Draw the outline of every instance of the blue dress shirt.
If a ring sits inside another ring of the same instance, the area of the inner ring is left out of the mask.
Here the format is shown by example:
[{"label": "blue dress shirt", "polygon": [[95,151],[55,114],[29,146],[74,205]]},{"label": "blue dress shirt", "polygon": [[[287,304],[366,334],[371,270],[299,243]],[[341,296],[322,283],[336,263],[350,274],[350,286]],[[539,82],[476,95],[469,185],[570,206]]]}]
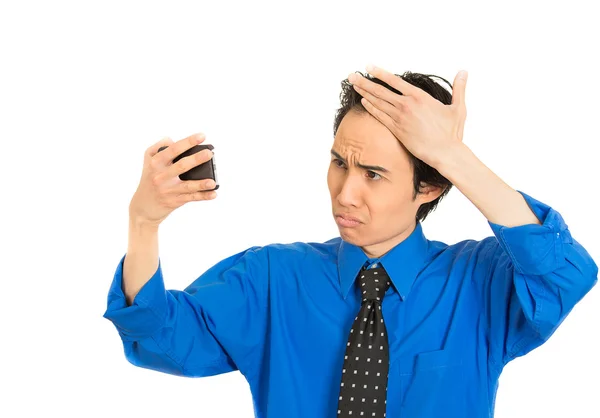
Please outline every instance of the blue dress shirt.
[{"label": "blue dress shirt", "polygon": [[[480,241],[466,240],[450,245],[425,238],[420,222],[406,239],[380,258],[370,260],[361,249],[337,237],[323,243],[303,242],[250,247],[215,264],[184,290],[165,290],[160,261],[157,270],[128,307],[121,286],[124,255],[117,267],[104,315],[118,330],[127,360],[136,366],[185,377],[204,377],[239,370],[249,383],[256,418],[336,418],[344,355],[352,323],[361,305],[361,294],[354,280],[365,263],[380,262],[393,282],[383,299],[382,310],[388,332],[390,361],[387,398],[387,418],[493,417],[499,376],[507,362],[538,347],[550,337],[574,306],[597,282],[598,267],[588,253],[571,235],[560,213],[520,191],[542,224],[505,227],[488,221],[494,235]],[[357,399],[356,417],[360,418],[360,403]]]}]

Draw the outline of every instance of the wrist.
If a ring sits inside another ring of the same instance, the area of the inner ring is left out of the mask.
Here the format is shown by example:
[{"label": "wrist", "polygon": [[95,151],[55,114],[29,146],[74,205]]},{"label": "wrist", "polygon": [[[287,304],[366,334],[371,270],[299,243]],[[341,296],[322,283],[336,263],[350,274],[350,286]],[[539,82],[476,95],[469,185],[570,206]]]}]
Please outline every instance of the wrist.
[{"label": "wrist", "polygon": [[452,181],[450,178],[457,168],[463,166],[468,158],[468,154],[473,153],[465,144],[461,143],[452,146],[445,150],[443,154],[437,159],[434,168],[441,174],[449,180]]},{"label": "wrist", "polygon": [[129,227],[131,231],[142,233],[146,231],[150,232],[154,232],[158,230],[160,223],[156,222],[149,221],[142,217],[130,214],[129,219]]}]

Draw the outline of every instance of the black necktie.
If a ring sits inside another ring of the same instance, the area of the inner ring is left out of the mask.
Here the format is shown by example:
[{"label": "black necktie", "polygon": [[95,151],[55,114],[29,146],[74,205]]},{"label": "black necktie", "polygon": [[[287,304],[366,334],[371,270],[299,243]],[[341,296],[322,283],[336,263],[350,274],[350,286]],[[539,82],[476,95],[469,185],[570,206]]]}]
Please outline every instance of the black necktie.
[{"label": "black necktie", "polygon": [[358,284],[361,290],[362,300],[361,306],[351,329],[346,349],[338,405],[338,417],[372,417],[381,418],[385,417],[389,359],[388,337],[381,308],[381,303],[386,291],[390,285],[389,277],[383,267],[376,267],[375,263],[367,269],[360,272],[357,278]]}]

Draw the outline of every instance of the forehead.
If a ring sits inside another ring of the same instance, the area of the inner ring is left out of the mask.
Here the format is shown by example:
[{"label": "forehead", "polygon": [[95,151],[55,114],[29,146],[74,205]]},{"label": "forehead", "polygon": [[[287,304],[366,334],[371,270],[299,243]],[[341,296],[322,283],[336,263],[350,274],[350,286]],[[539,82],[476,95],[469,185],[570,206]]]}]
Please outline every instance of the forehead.
[{"label": "forehead", "polygon": [[376,164],[387,168],[392,171],[402,171],[409,162],[408,156],[403,146],[388,128],[368,113],[358,113],[350,110],[343,118],[337,130],[332,148],[345,158],[349,155],[353,158],[359,157],[361,163],[372,165]]}]

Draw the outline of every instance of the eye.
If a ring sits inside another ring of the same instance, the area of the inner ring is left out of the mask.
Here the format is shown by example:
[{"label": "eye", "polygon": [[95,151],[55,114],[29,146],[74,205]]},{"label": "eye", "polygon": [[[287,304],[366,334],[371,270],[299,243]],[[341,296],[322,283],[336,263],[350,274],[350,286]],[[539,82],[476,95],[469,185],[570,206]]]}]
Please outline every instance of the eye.
[{"label": "eye", "polygon": [[378,177],[375,178],[373,178],[369,177],[373,180],[378,180],[382,178],[379,174],[372,171],[367,171],[367,173],[371,173],[375,175],[376,176]]},{"label": "eye", "polygon": [[337,165],[337,162],[341,162],[342,161],[338,159],[334,159],[333,161],[336,166],[339,167],[341,166]]},{"label": "eye", "polygon": [[[370,170],[368,170],[367,173],[370,173],[374,175],[376,177],[370,177],[368,178],[374,181],[377,181],[383,178],[377,173]],[[333,159],[332,162],[339,168],[344,168],[336,163],[340,162],[343,166],[344,163],[341,160],[337,159]]]}]

